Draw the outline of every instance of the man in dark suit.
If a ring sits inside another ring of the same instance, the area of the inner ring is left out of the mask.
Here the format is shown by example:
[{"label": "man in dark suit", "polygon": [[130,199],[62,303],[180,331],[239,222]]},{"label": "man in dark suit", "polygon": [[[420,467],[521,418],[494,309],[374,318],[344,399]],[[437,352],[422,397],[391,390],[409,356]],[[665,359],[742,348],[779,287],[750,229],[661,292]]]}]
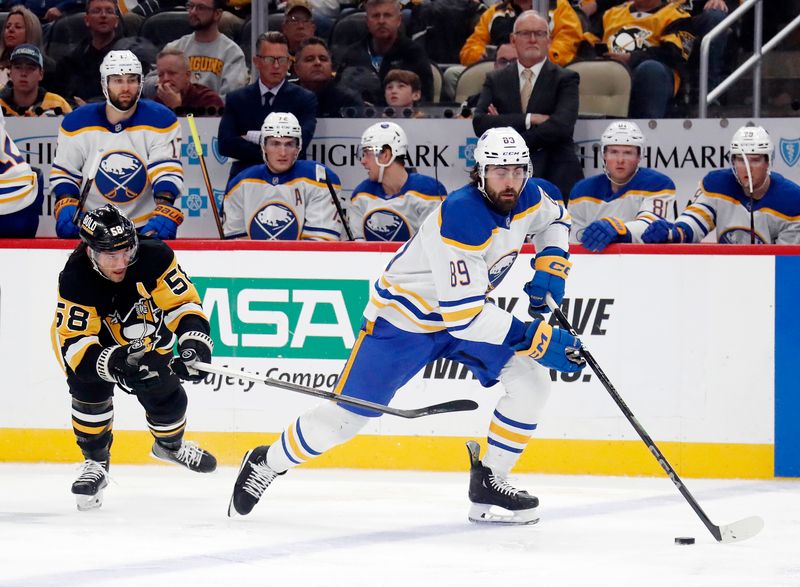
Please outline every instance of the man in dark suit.
[{"label": "man in dark suit", "polygon": [[[234,158],[229,177],[229,181],[240,172],[250,166],[263,163],[262,152],[259,145],[261,124],[270,112],[290,112],[299,120],[302,130],[302,143],[304,147],[312,141],[316,123],[317,100],[314,93],[288,82],[286,77],[290,64],[287,38],[281,32],[266,32],[258,37],[257,50],[253,58],[260,75],[257,82],[227,95],[224,112],[219,125],[219,150],[222,155]],[[299,158],[305,158],[305,153],[301,152]]]},{"label": "man in dark suit", "polygon": [[504,68],[490,72],[487,76],[476,109],[472,127],[479,137],[489,128],[511,126],[524,137],[530,150],[535,176],[550,180],[565,194],[569,193],[574,183],[584,176],[575,152],[573,133],[579,106],[579,78],[576,73],[558,66],[547,59],[549,44],[549,29],[547,20],[534,10],[522,12],[515,22],[511,40],[517,51],[518,60]]}]

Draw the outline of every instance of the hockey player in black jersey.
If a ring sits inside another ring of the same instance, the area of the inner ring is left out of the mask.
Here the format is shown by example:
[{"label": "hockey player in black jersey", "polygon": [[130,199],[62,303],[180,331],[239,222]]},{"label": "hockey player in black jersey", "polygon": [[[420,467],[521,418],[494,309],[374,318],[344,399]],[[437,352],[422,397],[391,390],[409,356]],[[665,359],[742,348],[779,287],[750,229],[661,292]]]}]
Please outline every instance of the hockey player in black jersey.
[{"label": "hockey player in black jersey", "polygon": [[[210,361],[213,345],[209,335],[209,322],[203,313],[196,288],[178,264],[173,251],[159,240],[137,235],[135,227],[114,205],[108,204],[85,215],[80,227],[81,242],[72,253],[59,277],[59,296],[53,329],[57,355],[65,370],[72,401],[72,426],[85,461],[72,488],[79,510],[93,509],[102,505],[102,492],[106,485],[112,439],[114,387],[136,396],[145,410],[148,427],[155,439],[151,455],[158,459],[179,464],[197,472],[212,472],[216,467],[216,459],[194,443],[183,439],[186,422],[187,397],[180,380],[199,380],[203,375],[185,365],[195,360]],[[176,339],[178,344],[178,357],[172,357]]]}]

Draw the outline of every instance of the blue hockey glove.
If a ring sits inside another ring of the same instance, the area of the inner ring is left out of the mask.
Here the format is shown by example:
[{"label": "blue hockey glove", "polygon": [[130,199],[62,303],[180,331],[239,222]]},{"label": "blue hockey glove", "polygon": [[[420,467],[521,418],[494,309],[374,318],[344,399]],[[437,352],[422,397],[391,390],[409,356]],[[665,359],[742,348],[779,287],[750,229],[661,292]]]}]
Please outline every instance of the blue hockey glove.
[{"label": "blue hockey glove", "polygon": [[568,260],[568,254],[556,247],[547,247],[535,257],[531,264],[535,271],[534,275],[531,281],[525,284],[524,289],[525,293],[529,295],[530,301],[529,313],[536,313],[543,314],[550,311],[544,299],[549,292],[556,304],[560,306],[565,293],[565,280],[569,273],[572,264]]},{"label": "blue hockey glove", "polygon": [[594,252],[601,252],[610,244],[614,242],[631,242],[631,236],[627,227],[621,219],[614,217],[604,217],[590,224],[583,232],[581,236],[581,243],[588,249]]},{"label": "blue hockey glove", "polygon": [[212,354],[213,344],[212,339],[203,332],[195,331],[185,333],[180,337],[178,347],[178,356],[173,358],[170,363],[170,367],[175,374],[182,379],[194,382],[202,381],[205,377],[205,373],[192,368],[192,364],[197,361],[210,363]]},{"label": "blue hockey glove", "polygon": [[59,238],[78,238],[79,234],[79,227],[73,222],[73,218],[78,208],[79,201],[74,198],[66,197],[57,200],[54,211],[56,218],[56,233]]},{"label": "blue hockey glove", "polygon": [[577,372],[583,369],[586,363],[580,353],[581,342],[567,331],[562,329],[553,327],[543,320],[534,320],[527,328],[524,340],[513,346],[516,354],[529,356],[545,367],[564,372]]},{"label": "blue hockey glove", "polygon": [[682,223],[673,224],[663,219],[658,219],[649,225],[642,235],[642,241],[649,244],[690,242],[692,238],[688,238],[690,231],[687,226]]},{"label": "blue hockey glove", "polygon": [[159,239],[166,240],[175,239],[177,234],[177,230],[184,219],[184,215],[179,209],[163,204],[158,204],[148,222],[138,231],[142,234],[154,236]]}]

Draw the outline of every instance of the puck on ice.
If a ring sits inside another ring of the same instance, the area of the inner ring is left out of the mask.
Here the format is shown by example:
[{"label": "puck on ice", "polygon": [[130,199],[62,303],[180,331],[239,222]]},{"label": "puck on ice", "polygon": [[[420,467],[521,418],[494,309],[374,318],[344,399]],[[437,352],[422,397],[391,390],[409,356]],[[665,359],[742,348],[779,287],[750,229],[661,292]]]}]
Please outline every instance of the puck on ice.
[{"label": "puck on ice", "polygon": [[691,545],[695,543],[695,538],[691,537],[675,537],[674,541],[676,545]]}]

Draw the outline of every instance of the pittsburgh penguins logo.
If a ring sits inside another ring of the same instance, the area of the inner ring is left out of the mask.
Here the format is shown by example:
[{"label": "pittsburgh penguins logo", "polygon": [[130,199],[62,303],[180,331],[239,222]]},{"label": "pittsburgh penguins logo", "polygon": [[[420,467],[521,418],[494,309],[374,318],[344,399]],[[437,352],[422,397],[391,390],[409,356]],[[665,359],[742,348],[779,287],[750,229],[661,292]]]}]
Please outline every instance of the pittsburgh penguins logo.
[{"label": "pittsburgh penguins logo", "polygon": [[[751,233],[749,228],[739,227],[732,227],[719,234],[718,242],[721,244],[751,244]],[[755,236],[755,244],[765,244],[764,240],[756,231]]]},{"label": "pittsburgh penguins logo", "polygon": [[498,286],[507,274],[518,256],[518,251],[513,251],[502,257],[489,268],[489,284],[488,291],[491,291]]},{"label": "pittsburgh penguins logo", "polygon": [[364,224],[364,233],[366,240],[373,241],[406,241],[410,239],[411,235],[411,231],[406,221],[398,214],[392,210],[380,209],[370,213],[365,217]]},{"label": "pittsburgh penguins logo", "polygon": [[628,53],[646,48],[650,46],[648,39],[653,33],[649,30],[637,27],[623,27],[609,38],[608,43],[609,52],[619,54]]},{"label": "pittsburgh penguins logo", "polygon": [[140,196],[148,185],[146,167],[142,161],[136,154],[126,151],[111,151],[103,156],[96,174],[95,183],[97,189],[103,197],[114,203],[126,204]]},{"label": "pittsburgh penguins logo", "polygon": [[294,211],[286,203],[276,202],[271,202],[262,207],[254,216],[250,224],[249,231],[251,239],[256,240],[295,240],[299,239],[300,224]]}]

